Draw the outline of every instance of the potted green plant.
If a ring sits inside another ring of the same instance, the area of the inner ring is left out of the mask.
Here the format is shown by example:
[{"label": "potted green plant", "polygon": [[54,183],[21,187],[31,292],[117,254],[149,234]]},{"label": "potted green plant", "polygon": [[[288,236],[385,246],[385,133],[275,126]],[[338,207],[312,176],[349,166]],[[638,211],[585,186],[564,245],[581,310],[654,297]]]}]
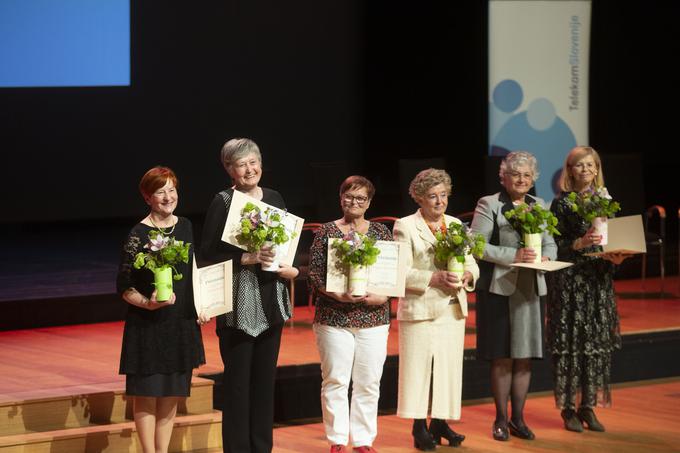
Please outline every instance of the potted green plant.
[{"label": "potted green plant", "polygon": [[169,299],[173,291],[172,280],[180,280],[184,277],[177,271],[176,266],[181,263],[188,263],[190,246],[192,244],[176,240],[174,237],[165,235],[160,230],[151,230],[148,236],[149,242],[143,246],[147,251],[138,253],[135,258],[133,265],[136,269],[145,268],[153,272],[154,276],[154,285],[157,291],[156,298],[159,301],[165,301]]},{"label": "potted green plant", "polygon": [[249,202],[241,209],[240,230],[236,237],[238,242],[246,247],[249,252],[255,252],[266,246],[271,248],[277,256],[271,265],[267,266],[263,264],[262,269],[268,271],[276,271],[279,267],[279,255],[278,257],[279,246],[287,242],[294,237],[295,233],[288,230],[282,220],[285,216],[286,212],[271,208],[267,208],[263,211],[255,204]]},{"label": "potted green plant", "polygon": [[608,241],[608,231],[607,218],[613,218],[616,212],[621,210],[620,204],[612,199],[605,186],[599,188],[589,190],[582,192],[570,192],[567,196],[567,200],[573,210],[594,227],[596,234],[603,236],[600,245],[606,245]]},{"label": "potted green plant", "polygon": [[486,242],[483,235],[473,233],[467,226],[462,223],[456,222],[451,222],[446,229],[435,232],[436,241],[434,246],[435,256],[435,260],[445,266],[449,272],[455,272],[461,280],[464,272],[465,255],[470,254],[477,258],[482,258]]},{"label": "potted green plant", "polygon": [[375,263],[380,252],[379,248],[375,246],[376,240],[363,234],[352,230],[340,239],[335,239],[331,245],[337,258],[339,263],[348,274],[348,289],[352,295],[361,296],[367,293],[368,274],[370,266]]},{"label": "potted green plant", "polygon": [[552,212],[546,209],[538,203],[527,204],[523,202],[504,214],[506,218],[516,231],[520,232],[523,236],[521,243],[522,246],[533,249],[536,255],[534,263],[540,263],[542,258],[542,240],[541,235],[545,231],[552,235],[560,235],[560,232],[556,228],[558,221]]}]

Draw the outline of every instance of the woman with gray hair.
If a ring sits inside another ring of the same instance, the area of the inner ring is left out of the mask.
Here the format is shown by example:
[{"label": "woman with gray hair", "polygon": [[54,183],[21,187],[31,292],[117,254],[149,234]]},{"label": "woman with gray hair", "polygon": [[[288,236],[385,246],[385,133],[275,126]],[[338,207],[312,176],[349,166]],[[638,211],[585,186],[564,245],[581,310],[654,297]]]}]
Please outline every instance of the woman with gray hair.
[{"label": "woman with gray hair", "polygon": [[[406,263],[406,296],[399,301],[397,316],[399,323],[399,352],[398,417],[414,419],[412,431],[415,448],[430,452],[444,437],[451,446],[458,446],[466,438],[451,429],[445,420],[460,420],[461,404],[463,353],[467,304],[466,291],[472,291],[480,270],[471,254],[465,256],[464,273],[462,278],[435,262],[434,245],[436,241],[435,232],[444,231],[452,222],[461,223],[458,219],[445,214],[451,192],[451,177],[443,170],[430,168],[419,172],[410,184],[409,193],[420,207],[414,214],[397,220],[394,225],[394,240],[408,244],[409,253]],[[429,406],[432,418],[428,429],[426,422]],[[432,381],[431,407],[429,396]]]},{"label": "woman with gray hair", "polygon": [[262,173],[262,161],[259,147],[249,138],[227,140],[221,151],[222,162],[233,184],[215,196],[206,214],[201,250],[203,258],[213,263],[228,260],[233,261],[233,311],[217,318],[217,330],[221,356],[224,364],[222,422],[223,448],[225,452],[270,452],[273,446],[274,383],[283,324],[291,315],[290,299],[284,280],[295,278],[299,272],[296,268],[281,264],[277,272],[262,271],[260,264],[271,264],[275,258],[271,248],[264,247],[253,253],[248,253],[221,240],[234,191],[239,191],[280,209],[285,209],[284,200],[278,192],[259,186]]},{"label": "woman with gray hair", "polygon": [[[496,408],[496,416],[492,429],[492,435],[495,440],[508,441],[509,433],[522,439],[533,440],[535,436],[525,423],[523,413],[531,376],[531,358],[543,358],[543,325],[546,289],[544,273],[532,269],[511,267],[513,263],[533,263],[536,255],[532,248],[525,247],[522,241],[522,231],[516,231],[503,214],[521,203],[546,205],[543,200],[528,194],[538,177],[537,160],[532,154],[522,151],[515,151],[508,154],[500,165],[499,177],[503,190],[496,194],[483,197],[478,201],[471,228],[485,237],[487,244],[480,264],[481,274],[477,284],[476,301],[477,357],[491,361],[491,388]],[[542,260],[555,260],[557,248],[552,237],[545,231],[542,235]],[[507,405],[509,395],[511,400],[512,414],[510,421],[507,415]]]}]

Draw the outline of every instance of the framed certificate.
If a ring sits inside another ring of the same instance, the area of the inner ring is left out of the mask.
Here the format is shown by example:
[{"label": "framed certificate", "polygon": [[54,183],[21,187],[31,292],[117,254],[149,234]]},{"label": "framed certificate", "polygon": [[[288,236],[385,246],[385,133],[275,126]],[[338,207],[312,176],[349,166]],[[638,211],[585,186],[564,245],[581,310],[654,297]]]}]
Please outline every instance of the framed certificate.
[{"label": "framed certificate", "polygon": [[232,287],[232,261],[230,260],[199,268],[198,269],[194,258],[193,273],[192,278],[193,286],[194,302],[197,314],[203,313],[208,316],[212,317],[229,312],[233,310]]},{"label": "framed certificate", "polygon": [[[375,263],[369,268],[367,292],[374,294],[393,297],[403,297],[405,293],[405,285],[407,249],[405,244],[395,241],[376,241],[375,246],[379,248],[380,252]],[[333,239],[329,237],[329,243],[327,251],[327,262],[326,291],[343,293],[348,290],[348,284],[347,269],[342,266],[331,247]]]},{"label": "framed certificate", "polygon": [[250,202],[258,207],[262,213],[268,208],[277,211],[281,213],[282,223],[286,226],[286,230],[293,233],[290,240],[283,244],[277,246],[278,250],[277,255],[280,262],[292,266],[304,222],[303,219],[288,212],[275,207],[235,190],[221,239],[225,242],[247,251],[247,247],[238,241],[237,236],[241,230],[240,224],[241,218],[241,212],[245,205]]},{"label": "framed certificate", "polygon": [[645,239],[642,219],[641,215],[633,215],[608,219],[607,223],[608,233],[608,243],[603,246],[603,252],[586,253],[587,256],[600,256],[607,253],[612,253],[635,254],[646,253],[646,243]]}]

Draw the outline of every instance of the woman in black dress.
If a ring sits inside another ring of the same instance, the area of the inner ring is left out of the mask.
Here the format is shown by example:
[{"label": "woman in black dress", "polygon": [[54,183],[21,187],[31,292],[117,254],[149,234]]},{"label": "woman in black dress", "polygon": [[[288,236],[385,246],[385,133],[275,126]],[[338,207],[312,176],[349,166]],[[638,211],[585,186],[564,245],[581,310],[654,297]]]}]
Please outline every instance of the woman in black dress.
[{"label": "woman in black dress", "polygon": [[178,182],[174,172],[166,167],[154,167],[145,174],[140,183],[140,191],[151,210],[149,214],[132,228],[125,242],[117,279],[117,291],[129,305],[125,323],[119,372],[126,375],[126,394],[133,399],[135,425],[144,453],[167,452],[179,400],[190,395],[192,370],[206,361],[199,327],[193,301],[192,276],[192,262],[176,266],[178,272],[184,276],[181,280],[173,282],[173,293],[168,301],[158,302],[153,285],[153,273],[145,268],[135,269],[133,265],[138,252],[149,251],[143,247],[149,240],[149,231],[155,230],[184,242],[193,243],[192,227],[189,220],[172,214],[178,202],[177,188]]},{"label": "woman in black dress", "polygon": [[298,271],[295,267],[283,265],[275,272],[263,271],[260,264],[271,265],[274,259],[272,248],[264,247],[254,253],[248,253],[221,240],[234,191],[239,191],[280,209],[285,209],[284,200],[278,192],[259,186],[262,170],[259,147],[251,139],[241,138],[227,141],[221,151],[222,162],[233,184],[215,196],[206,214],[201,251],[202,258],[214,263],[229,260],[233,261],[233,311],[217,317],[217,331],[222,359],[224,364],[222,423],[223,448],[225,452],[271,452],[273,443],[274,382],[283,325],[291,316],[290,298],[284,279],[296,278]]},{"label": "woman in black dress", "polygon": [[[600,157],[592,147],[579,146],[571,150],[564,163],[560,185],[562,192],[552,203],[551,209],[558,219],[558,229],[562,234],[555,238],[558,248],[558,260],[571,262],[575,265],[549,275],[547,338],[549,350],[552,354],[556,404],[560,408],[566,430],[583,432],[583,422],[592,431],[604,431],[604,427],[596,417],[593,409],[598,403],[607,407],[611,401],[610,391],[611,353],[621,346],[619,322],[613,285],[614,264],[619,264],[628,256],[619,254],[607,254],[601,257],[586,256],[585,253],[601,251],[600,243],[602,238],[584,219],[572,210],[566,196],[570,192],[581,192],[605,187]],[[581,396],[580,404],[577,412],[576,400],[579,392]]]}]

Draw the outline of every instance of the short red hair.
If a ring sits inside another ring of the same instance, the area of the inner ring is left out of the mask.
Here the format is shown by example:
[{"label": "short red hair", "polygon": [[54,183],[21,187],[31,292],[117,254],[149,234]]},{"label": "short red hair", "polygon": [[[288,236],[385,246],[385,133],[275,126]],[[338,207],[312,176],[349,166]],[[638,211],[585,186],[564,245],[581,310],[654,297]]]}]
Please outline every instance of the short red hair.
[{"label": "short red hair", "polygon": [[162,166],[156,166],[147,171],[141,179],[139,185],[139,189],[142,195],[145,199],[150,197],[159,189],[165,186],[168,180],[172,181],[176,189],[178,186],[178,180],[174,172],[170,168]]}]

